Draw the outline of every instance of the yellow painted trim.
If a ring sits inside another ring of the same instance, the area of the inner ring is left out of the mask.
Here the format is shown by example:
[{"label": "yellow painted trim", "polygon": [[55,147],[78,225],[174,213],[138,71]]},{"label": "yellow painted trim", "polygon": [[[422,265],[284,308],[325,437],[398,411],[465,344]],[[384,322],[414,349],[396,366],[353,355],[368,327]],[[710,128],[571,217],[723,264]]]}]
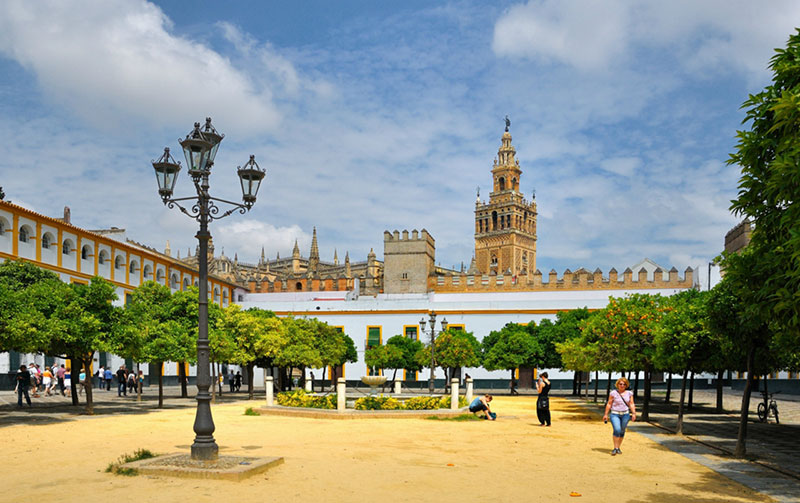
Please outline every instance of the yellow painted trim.
[{"label": "yellow painted trim", "polygon": [[[369,341],[369,336],[370,328],[379,328],[379,346],[383,344],[382,339],[382,325],[367,325],[366,328],[365,351],[366,353],[367,345]],[[367,367],[365,362],[366,371],[366,375],[370,375],[369,372],[369,367]],[[379,370],[377,375],[382,375],[382,369]]]},{"label": "yellow painted trim", "polygon": [[94,245],[94,276],[98,276],[99,266],[98,260],[99,261],[100,250],[97,242],[95,240]]},{"label": "yellow painted trim", "polygon": [[87,280],[75,278],[70,278],[70,284],[79,284],[88,285],[89,283]]},{"label": "yellow painted trim", "polygon": [[[421,309],[416,309],[412,310],[363,310],[341,311],[318,311],[314,310],[302,311],[274,311],[276,315],[283,316],[293,315],[298,316],[346,315],[364,315],[387,314],[426,314],[429,310]],[[487,314],[555,314],[572,310],[570,309],[506,309],[502,310],[437,310],[437,314],[452,315]],[[599,309],[588,309],[590,313]]]},{"label": "yellow painted trim", "polygon": [[459,329],[463,331],[466,331],[465,326],[464,324],[448,324],[448,329],[452,328],[455,329]]},{"label": "yellow painted trim", "polygon": [[58,228],[57,233],[57,239],[58,243],[57,247],[57,266],[62,268],[63,260],[63,232],[61,228]]},{"label": "yellow painted trim", "polygon": [[14,257],[19,257],[19,247],[18,243],[19,235],[19,216],[15,213],[12,217],[12,229],[13,229],[11,237],[12,239],[12,253]]},{"label": "yellow painted trim", "polygon": [[144,282],[144,269],[145,267],[144,260],[141,256],[140,259],[140,276],[139,285],[142,285]]},{"label": "yellow painted trim", "polygon": [[77,244],[76,245],[76,272],[81,273],[82,253],[82,238],[79,234],[76,237]]},{"label": "yellow painted trim", "polygon": [[130,285],[130,254],[127,250],[126,253],[126,262],[125,266],[126,276],[126,283]]},{"label": "yellow painted trim", "polygon": [[113,282],[115,278],[116,260],[115,248],[112,245],[111,250],[111,257],[109,266],[110,272],[110,278]]},{"label": "yellow painted trim", "polygon": [[41,262],[41,249],[42,249],[41,245],[42,241],[41,240],[42,230],[41,223],[37,221],[36,224],[36,241],[35,246],[36,252],[35,254],[37,262]]},{"label": "yellow painted trim", "polygon": [[519,368],[516,368],[515,371],[515,379],[518,380],[519,378]]}]

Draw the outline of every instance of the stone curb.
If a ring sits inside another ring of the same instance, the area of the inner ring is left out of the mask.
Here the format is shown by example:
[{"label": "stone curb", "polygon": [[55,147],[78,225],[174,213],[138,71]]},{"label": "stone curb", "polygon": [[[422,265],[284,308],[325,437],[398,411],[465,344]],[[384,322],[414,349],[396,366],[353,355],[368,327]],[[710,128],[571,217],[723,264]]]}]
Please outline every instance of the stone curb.
[{"label": "stone curb", "polygon": [[433,416],[438,417],[455,417],[469,412],[468,406],[454,411],[447,409],[415,410],[376,410],[356,411],[351,409],[345,412],[327,409],[315,409],[300,407],[290,407],[274,405],[269,407],[253,408],[262,415],[270,415],[324,419],[394,419],[398,418],[411,419],[422,419]]},{"label": "stone curb", "polygon": [[[202,468],[165,464],[155,464],[187,456],[183,454],[178,454],[174,453],[126,463],[120,466],[121,469],[133,469],[140,475],[166,476],[171,477],[201,479],[214,479],[236,481],[240,481],[255,474],[262,473],[285,462],[283,457],[253,458],[246,458],[246,464],[237,464],[229,468],[218,468],[210,467]],[[220,459],[226,458],[223,455]]]}]

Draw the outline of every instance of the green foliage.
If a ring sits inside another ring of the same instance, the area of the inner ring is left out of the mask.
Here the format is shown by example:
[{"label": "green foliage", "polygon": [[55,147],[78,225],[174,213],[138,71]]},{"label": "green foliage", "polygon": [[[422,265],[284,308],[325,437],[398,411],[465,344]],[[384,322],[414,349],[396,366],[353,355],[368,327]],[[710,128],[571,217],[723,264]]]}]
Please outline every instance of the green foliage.
[{"label": "green foliage", "polygon": [[357,410],[399,410],[404,408],[402,403],[393,397],[380,395],[375,397],[367,396],[357,399],[354,408]]},{"label": "green foliage", "polygon": [[423,367],[419,365],[415,357],[417,352],[425,346],[420,341],[401,335],[396,335],[387,340],[387,346],[391,346],[399,348],[402,353],[402,362],[397,368],[404,369],[409,372],[415,372],[420,371]]},{"label": "green foliage", "polygon": [[123,468],[120,466],[127,463],[145,459],[150,459],[159,456],[146,449],[138,449],[132,454],[125,454],[121,456],[114,462],[109,464],[106,468],[105,472],[126,476],[133,476],[138,475],[138,470],[131,468]]},{"label": "green foliage", "polygon": [[322,396],[317,396],[309,394],[301,389],[295,390],[296,391],[278,393],[276,396],[276,401],[280,406],[295,407],[300,407],[324,409],[337,409],[337,394],[330,394]]},{"label": "green foliage", "polygon": [[480,344],[471,332],[458,329],[448,329],[440,334],[435,340],[436,352],[435,356],[437,364],[442,367],[452,368],[469,367],[479,367],[481,362]]},{"label": "green foliage", "polygon": [[483,365],[487,370],[512,370],[524,366],[533,366],[536,361],[536,355],[541,354],[541,349],[538,342],[524,326],[510,322],[499,331],[493,331],[482,341]]},{"label": "green foliage", "polygon": [[319,351],[315,337],[317,326],[307,319],[288,317],[281,320],[286,330],[286,336],[285,343],[279,346],[276,350],[273,360],[276,365],[282,367],[303,367],[318,368],[323,366],[323,358]]},{"label": "green foliage", "polygon": [[244,415],[249,416],[260,416],[261,414],[252,407],[249,407],[245,409]]},{"label": "green foliage", "polygon": [[656,367],[667,371],[681,373],[685,370],[701,371],[708,370],[712,371],[723,367],[718,367],[708,358],[713,354],[718,352],[719,348],[715,348],[706,321],[706,301],[709,293],[692,289],[683,291],[665,299],[663,317],[660,324],[656,327],[654,340],[655,350],[654,362]]},{"label": "green foliage", "polygon": [[542,320],[538,326],[530,323],[527,330],[538,340],[539,350],[535,357],[534,368],[561,368],[565,367],[560,354],[555,345],[580,338],[581,334],[581,324],[592,316],[587,307],[566,311],[557,312],[555,323],[548,319]]},{"label": "green foliage", "polygon": [[401,348],[395,345],[385,345],[377,346],[366,350],[364,359],[367,366],[375,370],[380,369],[393,368],[395,369],[402,368],[405,362],[404,357],[405,356]]},{"label": "green foliage", "polygon": [[459,421],[457,422],[466,421],[481,421],[482,418],[474,414],[462,414],[455,416],[429,416],[424,419],[430,420],[451,421]]},{"label": "green foliage", "polygon": [[732,282],[741,285],[748,285],[747,291],[742,291],[740,298],[744,301],[750,316],[770,321],[779,344],[785,352],[796,353],[800,348],[800,281],[800,200],[800,135],[800,30],[789,37],[786,49],[777,49],[769,65],[773,72],[773,82],[760,93],[749,96],[742,107],[746,109],[745,123],[750,123],[750,131],[738,131],[738,145],[727,163],[741,167],[738,196],[732,203],[731,209],[734,213],[751,219],[755,226],[748,249],[757,258],[751,261],[744,259],[748,267],[738,267],[736,255],[724,258],[723,265]]}]

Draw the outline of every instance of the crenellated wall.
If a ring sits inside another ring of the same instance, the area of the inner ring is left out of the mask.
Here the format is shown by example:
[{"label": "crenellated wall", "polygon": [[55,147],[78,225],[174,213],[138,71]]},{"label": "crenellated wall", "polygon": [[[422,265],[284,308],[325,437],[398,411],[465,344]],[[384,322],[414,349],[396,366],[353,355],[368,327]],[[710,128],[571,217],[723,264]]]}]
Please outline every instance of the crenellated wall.
[{"label": "crenellated wall", "polygon": [[667,279],[664,279],[664,271],[659,268],[654,271],[653,280],[648,280],[648,273],[643,266],[636,274],[628,267],[620,276],[614,268],[610,270],[606,278],[598,268],[592,273],[582,268],[574,272],[567,269],[560,278],[555,270],[550,271],[546,279],[538,269],[534,274],[522,276],[496,275],[498,276],[461,274],[433,277],[429,277],[428,288],[437,293],[464,292],[521,291],[593,290],[616,289],[685,289],[695,287],[694,270],[690,267],[686,269],[682,278],[679,277],[679,271],[673,267],[667,274]]}]

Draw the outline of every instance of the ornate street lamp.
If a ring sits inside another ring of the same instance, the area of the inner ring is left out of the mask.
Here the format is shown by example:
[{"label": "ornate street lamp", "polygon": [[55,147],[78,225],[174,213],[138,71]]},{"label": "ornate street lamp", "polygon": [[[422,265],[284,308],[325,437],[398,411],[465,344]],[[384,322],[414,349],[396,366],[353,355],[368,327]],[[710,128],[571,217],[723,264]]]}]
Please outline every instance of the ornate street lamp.
[{"label": "ornate street lamp", "polygon": [[[197,385],[197,410],[194,426],[195,440],[191,447],[191,458],[197,460],[214,460],[218,458],[218,447],[212,435],[215,429],[210,407],[211,396],[208,391],[211,384],[209,363],[208,320],[208,242],[211,236],[207,227],[211,221],[223,218],[237,211],[242,214],[246,213],[255,202],[258,189],[266,173],[256,164],[253,154],[244,167],[237,168],[243,192],[243,204],[209,196],[209,179],[219,145],[224,136],[218,133],[211,124],[211,118],[207,118],[203,128],[198,121],[184,140],[180,142],[196,192],[195,196],[172,198],[173,191],[181,166],[172,158],[169,148],[165,148],[164,153],[158,160],[152,162],[158,184],[158,192],[164,204],[171,208],[176,208],[201,224],[196,237],[199,243],[198,265],[199,273],[199,298]],[[216,203],[231,204],[232,208],[222,213]]]},{"label": "ornate street lamp", "polygon": [[[431,370],[429,380],[429,393],[434,394],[434,382],[435,360],[435,338],[436,334],[435,325],[437,315],[433,310],[429,314],[431,350],[431,362],[430,366]],[[426,321],[424,317],[419,322],[421,333],[425,334],[426,325]],[[441,322],[441,330],[439,333],[446,331],[448,324],[446,318],[443,318]]]}]

